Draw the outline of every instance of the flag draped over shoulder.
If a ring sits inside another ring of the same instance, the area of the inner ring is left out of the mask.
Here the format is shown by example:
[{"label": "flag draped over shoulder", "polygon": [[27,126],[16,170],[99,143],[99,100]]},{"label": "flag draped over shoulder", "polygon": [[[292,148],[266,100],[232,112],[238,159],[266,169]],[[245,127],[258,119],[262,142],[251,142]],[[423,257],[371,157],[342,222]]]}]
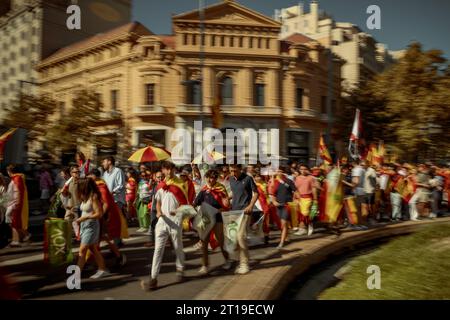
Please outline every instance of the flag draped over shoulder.
[{"label": "flag draped over shoulder", "polygon": [[126,221],[121,212],[119,208],[115,202],[113,197],[104,181],[100,179],[96,181],[98,187],[102,197],[102,201],[107,203],[108,209],[108,221],[107,225],[108,231],[108,235],[112,238],[120,238],[124,239],[129,237],[128,232],[128,227]]},{"label": "flag draped over shoulder", "polygon": [[356,112],[354,121],[351,134],[349,141],[349,153],[352,158],[355,159],[359,158],[359,153],[358,146],[362,127],[361,124],[360,110],[356,108]]},{"label": "flag draped over shoulder", "polygon": [[328,149],[326,145],[322,134],[320,137],[319,145],[320,155],[320,156],[324,161],[326,164],[331,165],[333,161],[332,160]]},{"label": "flag draped over shoulder", "polygon": [[202,191],[204,191],[209,192],[220,205],[224,210],[229,210],[229,205],[228,205],[223,201],[227,199],[228,199],[228,193],[225,186],[218,182],[216,182],[216,184],[212,187],[211,187],[207,185],[203,186]]},{"label": "flag draped over shoulder", "polygon": [[175,196],[180,205],[185,205],[192,204],[195,198],[195,188],[191,180],[184,182],[181,178],[175,177],[173,178],[169,178],[162,182],[158,185],[158,189],[162,189],[170,192]]},{"label": "flag draped over shoulder", "polygon": [[25,180],[25,175],[21,174],[12,174],[11,178],[13,182],[19,190],[19,201],[17,206],[14,210],[12,217],[12,226],[17,229],[21,229],[26,230],[28,229],[29,211],[28,194],[26,185]]},{"label": "flag draped over shoulder", "polygon": [[2,160],[3,159],[4,151],[5,146],[7,141],[12,137],[15,132],[16,132],[17,128],[12,128],[0,136],[0,160]]}]

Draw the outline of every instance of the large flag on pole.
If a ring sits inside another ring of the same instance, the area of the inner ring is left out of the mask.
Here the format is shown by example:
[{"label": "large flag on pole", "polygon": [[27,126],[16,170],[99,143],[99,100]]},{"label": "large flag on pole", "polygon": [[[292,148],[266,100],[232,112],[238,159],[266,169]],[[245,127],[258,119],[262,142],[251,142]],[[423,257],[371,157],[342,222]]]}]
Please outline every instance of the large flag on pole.
[{"label": "large flag on pole", "polygon": [[331,165],[333,161],[332,160],[328,149],[326,145],[322,134],[320,137],[319,145],[320,155],[320,156],[324,161],[326,164]]},{"label": "large flag on pole", "polygon": [[9,130],[2,135],[0,137],[0,160],[3,160],[4,149],[7,141],[10,139],[17,129],[18,128],[13,128]]},{"label": "large flag on pole", "polygon": [[360,110],[356,108],[356,112],[352,130],[351,135],[349,141],[349,152],[350,156],[354,159],[358,159],[359,157],[358,142],[360,138],[361,130],[361,123]]}]

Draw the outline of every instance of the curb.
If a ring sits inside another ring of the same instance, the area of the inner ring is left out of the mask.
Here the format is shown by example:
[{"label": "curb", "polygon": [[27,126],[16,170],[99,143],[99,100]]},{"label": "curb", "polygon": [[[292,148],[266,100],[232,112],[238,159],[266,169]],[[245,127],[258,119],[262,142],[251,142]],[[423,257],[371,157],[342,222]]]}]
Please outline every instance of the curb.
[{"label": "curb", "polygon": [[[369,241],[389,237],[407,234],[418,230],[424,226],[436,223],[443,223],[450,222],[450,218],[440,218],[436,220],[415,222],[410,221],[399,224],[395,224],[383,226],[365,231],[353,231],[342,233],[338,240],[334,235],[306,241],[300,240],[290,244],[286,248],[290,252],[281,254],[281,257],[275,257],[277,251],[274,251],[273,257],[259,263],[249,274],[240,276],[234,276],[218,293],[217,288],[211,291],[211,299],[226,300],[274,300],[279,299],[292,281],[297,277],[315,265],[324,261],[332,255],[344,250]],[[209,288],[202,292],[206,294]]]}]

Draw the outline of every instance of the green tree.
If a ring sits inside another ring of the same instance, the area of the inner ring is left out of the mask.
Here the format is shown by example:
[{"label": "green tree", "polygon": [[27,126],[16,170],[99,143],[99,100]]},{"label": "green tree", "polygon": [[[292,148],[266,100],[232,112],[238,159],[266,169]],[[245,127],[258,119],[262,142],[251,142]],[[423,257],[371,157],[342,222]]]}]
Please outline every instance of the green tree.
[{"label": "green tree", "polygon": [[404,57],[386,71],[376,76],[361,88],[353,91],[347,99],[339,118],[342,128],[347,129],[351,126],[355,109],[359,108],[362,113],[365,138],[369,140],[381,140],[399,150],[403,159],[413,161],[429,159],[434,160],[448,157],[448,151],[450,146],[449,127],[450,101],[450,75],[448,63],[440,50],[423,51],[420,43],[412,43],[408,48]]},{"label": "green tree", "polygon": [[45,136],[51,116],[57,108],[57,102],[45,95],[34,95],[22,93],[18,99],[14,101],[11,106],[7,108],[4,121],[4,124],[9,127],[14,127],[26,129],[29,142],[41,142]]},{"label": "green tree", "polygon": [[59,149],[64,150],[76,149],[80,146],[85,146],[92,143],[95,143],[95,137],[92,133],[94,128],[98,125],[103,107],[101,102],[93,91],[83,89],[78,91],[72,101],[72,106],[67,114],[62,115],[59,121],[54,122],[47,131],[46,140],[49,147],[53,150]]}]

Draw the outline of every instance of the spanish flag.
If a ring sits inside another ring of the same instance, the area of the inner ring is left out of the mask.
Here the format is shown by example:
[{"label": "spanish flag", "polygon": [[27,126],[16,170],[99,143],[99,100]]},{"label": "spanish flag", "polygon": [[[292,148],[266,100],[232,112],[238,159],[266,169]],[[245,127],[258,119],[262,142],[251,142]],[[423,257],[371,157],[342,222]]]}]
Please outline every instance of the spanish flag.
[{"label": "spanish flag", "polygon": [[0,160],[2,160],[3,159],[4,149],[5,146],[7,141],[11,138],[14,133],[16,132],[17,128],[13,128],[9,130],[2,135],[0,137]]},{"label": "spanish flag", "polygon": [[12,214],[12,227],[15,229],[27,230],[28,228],[29,213],[28,194],[26,184],[26,180],[25,175],[21,174],[13,174],[11,177],[12,181],[16,186],[19,192],[19,201],[17,206],[14,210]]},{"label": "spanish flag", "polygon": [[181,178],[176,177],[172,178],[166,178],[166,180],[162,182],[158,185],[158,189],[161,188],[172,193],[178,201],[180,205],[185,205],[192,204],[195,198],[195,189],[193,184],[191,180],[184,182]]},{"label": "spanish flag", "polygon": [[323,135],[321,135],[320,138],[319,144],[320,156],[324,161],[326,164],[331,165],[333,161],[332,160],[329,152],[324,140]]}]

